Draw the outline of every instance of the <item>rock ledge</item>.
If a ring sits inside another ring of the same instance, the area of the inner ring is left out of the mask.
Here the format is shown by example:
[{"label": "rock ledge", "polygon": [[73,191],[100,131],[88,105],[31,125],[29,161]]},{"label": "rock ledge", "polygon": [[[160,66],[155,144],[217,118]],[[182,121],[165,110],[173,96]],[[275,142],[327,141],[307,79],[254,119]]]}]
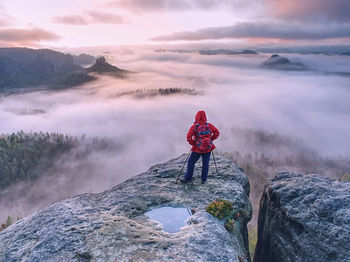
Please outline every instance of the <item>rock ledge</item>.
[{"label": "rock ledge", "polygon": [[[249,185],[247,177],[241,170],[229,160],[221,156],[217,156],[219,175],[215,174],[213,165],[209,174],[207,185],[200,185],[200,167],[196,168],[195,175],[196,179],[193,183],[184,185],[175,183],[176,178],[187,155],[183,155],[166,163],[155,165],[146,172],[132,178],[108,191],[98,194],[84,194],[57,203],[17,222],[0,233],[0,261],[156,261],[249,261],[247,234],[247,224],[251,217],[251,206],[249,200]],[[160,225],[150,220],[144,215],[145,211],[151,210],[162,206],[181,207],[187,207],[196,211],[190,219],[190,224],[184,227],[177,233],[168,233],[162,230]],[[231,201],[235,209],[245,215],[236,220],[236,225],[233,232],[228,232],[225,228],[223,223],[209,214],[205,211],[206,205],[219,197]]]}]

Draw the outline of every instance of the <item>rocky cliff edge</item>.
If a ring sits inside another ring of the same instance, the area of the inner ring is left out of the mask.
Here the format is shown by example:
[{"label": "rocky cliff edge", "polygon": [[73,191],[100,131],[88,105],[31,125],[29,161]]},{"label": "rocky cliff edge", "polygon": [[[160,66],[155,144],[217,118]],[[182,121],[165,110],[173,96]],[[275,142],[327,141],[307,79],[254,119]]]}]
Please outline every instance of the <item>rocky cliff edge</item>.
[{"label": "rocky cliff edge", "polygon": [[268,182],[265,188],[260,204],[258,223],[258,241],[254,261],[257,262],[283,262],[288,261],[312,262],[316,261],[321,262],[337,261],[338,262],[349,261],[350,255],[350,183],[335,180],[327,178],[314,174],[306,175],[288,172],[281,172]]},{"label": "rocky cliff edge", "polygon": [[[212,162],[207,183],[203,186],[200,182],[200,166],[195,169],[195,182],[183,185],[174,183],[185,160],[186,154],[165,163],[155,165],[146,172],[132,178],[108,191],[97,194],[84,194],[56,203],[49,207],[22,219],[0,233],[0,261],[157,261],[250,261],[249,257],[246,225],[251,217],[251,205],[249,201],[249,182],[242,170],[227,159],[221,156],[217,156],[218,176]],[[172,233],[165,232],[160,224],[150,219],[143,213],[160,207],[185,207],[194,212],[187,221],[187,225],[181,228],[180,232]],[[206,212],[205,208],[209,203],[218,198],[226,199],[231,202],[236,213],[234,230],[230,232],[226,230],[223,222]]]}]

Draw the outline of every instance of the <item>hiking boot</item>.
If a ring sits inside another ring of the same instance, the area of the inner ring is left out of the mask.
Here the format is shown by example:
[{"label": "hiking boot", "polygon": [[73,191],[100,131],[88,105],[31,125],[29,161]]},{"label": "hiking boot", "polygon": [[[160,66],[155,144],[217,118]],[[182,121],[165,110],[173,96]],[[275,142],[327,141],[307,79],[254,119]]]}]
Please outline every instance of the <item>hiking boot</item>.
[{"label": "hiking boot", "polygon": [[180,182],[184,184],[187,183],[192,182],[194,179],[193,178],[188,180],[186,179],[180,179]]},{"label": "hiking boot", "polygon": [[201,184],[206,184],[206,181],[201,181]]}]

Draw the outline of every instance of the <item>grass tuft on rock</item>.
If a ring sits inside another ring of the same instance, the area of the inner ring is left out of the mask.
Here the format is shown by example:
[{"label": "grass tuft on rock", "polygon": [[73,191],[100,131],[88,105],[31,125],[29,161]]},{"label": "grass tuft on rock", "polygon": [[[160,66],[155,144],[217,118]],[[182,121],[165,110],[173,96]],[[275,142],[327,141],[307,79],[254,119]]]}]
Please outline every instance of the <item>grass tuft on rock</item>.
[{"label": "grass tuft on rock", "polygon": [[223,219],[229,216],[233,211],[233,207],[232,203],[227,200],[224,200],[219,198],[212,202],[206,207],[206,211],[210,214],[219,219]]}]

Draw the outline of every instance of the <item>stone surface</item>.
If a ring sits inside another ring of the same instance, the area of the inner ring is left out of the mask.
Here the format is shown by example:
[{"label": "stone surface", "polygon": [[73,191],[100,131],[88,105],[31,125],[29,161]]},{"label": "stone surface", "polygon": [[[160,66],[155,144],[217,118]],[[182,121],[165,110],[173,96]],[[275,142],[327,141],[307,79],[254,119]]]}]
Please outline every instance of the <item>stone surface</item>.
[{"label": "stone surface", "polygon": [[[249,200],[249,184],[246,176],[241,169],[224,157],[217,155],[216,159],[219,172],[217,176],[212,162],[207,184],[201,185],[199,162],[195,172],[195,182],[184,185],[174,183],[185,160],[186,154],[166,163],[155,165],[146,172],[132,178],[108,191],[98,194],[84,194],[57,203],[17,222],[0,233],[0,261],[111,261],[240,261],[249,261],[246,224],[251,219],[251,206]],[[165,232],[159,224],[147,218],[144,212],[164,206],[179,207],[185,207],[195,211],[189,220],[189,224],[182,228],[180,232],[172,233]],[[232,202],[236,212],[241,214],[237,217],[234,232],[229,232],[224,228],[224,223],[206,212],[205,207],[218,197]]]},{"label": "stone surface", "polygon": [[305,175],[287,172],[283,172],[267,182],[260,204],[258,224],[258,240],[254,262],[260,262],[267,261],[271,262],[298,261],[302,262],[315,261],[320,262],[327,261],[349,261],[350,255],[350,183],[325,178],[315,174],[309,175]]}]

